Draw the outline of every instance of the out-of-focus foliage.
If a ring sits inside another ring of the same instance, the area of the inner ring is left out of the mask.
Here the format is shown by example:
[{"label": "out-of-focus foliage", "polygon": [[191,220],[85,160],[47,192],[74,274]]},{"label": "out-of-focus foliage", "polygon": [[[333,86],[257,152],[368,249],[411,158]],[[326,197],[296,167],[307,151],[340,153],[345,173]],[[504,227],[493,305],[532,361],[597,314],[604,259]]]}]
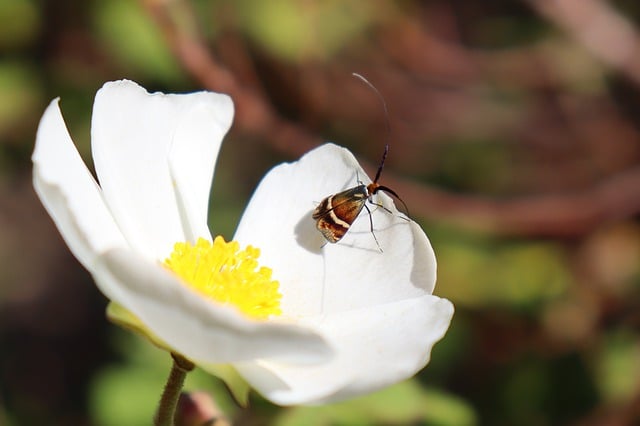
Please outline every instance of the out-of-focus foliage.
[{"label": "out-of-focus foliage", "polygon": [[606,402],[611,404],[628,403],[631,399],[640,389],[640,347],[636,333],[632,330],[623,330],[607,335],[601,345],[600,353],[595,354],[594,367],[598,389],[601,395]]},{"label": "out-of-focus foliage", "polygon": [[563,252],[557,245],[539,242],[502,242],[472,238],[459,237],[449,232],[434,232],[430,237],[439,254],[439,281],[448,284],[439,291],[443,296],[458,301],[459,306],[482,308],[500,307],[527,310],[534,310],[549,301],[558,298],[566,291],[571,279],[563,258]]},{"label": "out-of-focus foliage", "polygon": [[[165,352],[157,349],[144,340],[136,336],[120,332],[115,334],[113,347],[128,361],[124,364],[118,364],[102,369],[94,378],[90,387],[89,402],[98,424],[108,426],[148,424],[154,413],[160,392],[164,385],[167,373],[171,366],[171,360]],[[210,376],[197,370],[187,376],[186,388],[203,390],[213,395],[217,403],[226,413],[233,414],[236,406],[222,383],[212,380]]]},{"label": "out-of-focus foliage", "polygon": [[278,0],[267,2],[257,2],[249,0],[238,1],[236,7],[239,24],[255,42],[268,51],[288,61],[316,60],[332,56],[352,39],[361,36],[373,19],[377,18],[379,11],[368,1],[346,1],[333,0],[318,2],[301,2],[293,0]]},{"label": "out-of-focus foliage", "polygon": [[166,83],[171,84],[181,80],[183,76],[167,45],[163,41],[162,32],[145,12],[141,2],[122,0],[110,0],[103,2],[97,2],[93,14],[95,25],[96,35],[106,54],[113,58],[116,64],[131,72],[133,78],[138,75],[142,78],[147,75]]},{"label": "out-of-focus foliage", "polygon": [[25,132],[32,129],[37,122],[35,118],[39,112],[40,106],[43,100],[42,85],[38,78],[38,73],[33,67],[21,60],[9,61],[0,61],[0,137],[3,141],[0,153],[0,164],[8,168],[13,166],[11,158],[6,158],[12,152],[23,150],[19,136]]},{"label": "out-of-focus foliage", "polygon": [[[246,97],[236,96],[238,116],[220,154],[211,201],[210,229],[230,239],[245,203],[262,175],[277,162],[294,160],[303,141],[282,133],[246,98],[262,96],[278,117],[307,132],[349,147],[359,159],[375,165],[385,142],[391,145],[381,184],[387,182],[408,202],[412,217],[428,231],[440,263],[436,294],[452,299],[457,309],[449,333],[435,348],[430,366],[414,379],[366,397],[326,407],[275,407],[253,393],[247,407],[236,406],[220,381],[199,371],[188,375],[187,389],[206,389],[229,417],[248,425],[393,424],[461,425],[468,424],[629,424],[640,419],[640,233],[636,192],[621,193],[635,188],[623,178],[637,176],[640,165],[640,58],[635,47],[640,41],[640,8],[637,1],[419,1],[393,2],[349,1],[140,1],[110,0],[97,2],[0,0],[0,425],[148,424],[170,366],[169,355],[105,322],[106,302],[68,251],[30,187],[30,160],[37,123],[47,103],[58,95],[69,130],[90,168],[90,108],[96,90],[107,80],[132,78],[150,89],[168,92],[202,90],[227,74],[212,74],[207,54],[226,69]],[[390,133],[386,132],[382,108],[375,94],[349,74],[361,72],[377,86],[389,106]],[[545,6],[562,3],[566,10]]]},{"label": "out-of-focus foliage", "polygon": [[300,407],[291,409],[281,414],[276,420],[276,424],[283,426],[291,426],[339,424],[373,424],[377,423],[392,424],[406,424],[423,423],[458,426],[477,424],[477,420],[474,412],[468,404],[440,390],[422,387],[414,381],[410,380],[374,394],[351,401],[340,403],[327,407]]},{"label": "out-of-focus foliage", "polygon": [[35,42],[42,25],[40,12],[35,2],[27,0],[5,0],[0,5],[0,21],[2,25],[0,28],[0,49],[5,50],[17,50],[25,47]]}]

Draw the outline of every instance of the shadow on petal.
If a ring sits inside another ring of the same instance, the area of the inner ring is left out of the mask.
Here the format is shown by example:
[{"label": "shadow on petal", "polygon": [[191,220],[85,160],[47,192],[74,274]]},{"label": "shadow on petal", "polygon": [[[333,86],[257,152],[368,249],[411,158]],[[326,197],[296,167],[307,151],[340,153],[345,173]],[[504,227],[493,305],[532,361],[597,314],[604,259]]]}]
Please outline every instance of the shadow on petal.
[{"label": "shadow on petal", "polygon": [[294,229],[296,242],[304,249],[314,254],[321,254],[322,248],[328,243],[317,229],[314,221],[312,217],[312,210],[308,210],[300,219]]}]

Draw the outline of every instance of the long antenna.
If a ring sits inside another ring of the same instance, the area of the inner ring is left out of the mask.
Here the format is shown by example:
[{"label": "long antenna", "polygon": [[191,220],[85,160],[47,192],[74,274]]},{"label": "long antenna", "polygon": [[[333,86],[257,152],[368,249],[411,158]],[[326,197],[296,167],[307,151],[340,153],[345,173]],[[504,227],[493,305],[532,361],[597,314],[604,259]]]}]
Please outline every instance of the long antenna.
[{"label": "long antenna", "polygon": [[359,79],[372,89],[376,94],[380,101],[383,107],[387,136],[387,142],[389,142],[390,138],[391,131],[390,126],[389,114],[386,102],[384,98],[377,88],[362,75],[355,72],[351,75]]},{"label": "long antenna", "polygon": [[[405,202],[401,199],[397,193],[388,187],[376,184],[379,179],[388,153],[389,145],[387,143],[379,166],[376,173],[373,183],[369,185],[372,189],[372,193],[375,193],[379,191],[383,191],[392,195],[402,203],[406,211],[407,217],[409,214],[408,208]],[[377,88],[363,76],[360,74],[353,72],[351,75],[359,79],[375,92],[381,103],[385,114],[385,121],[387,133],[387,141],[389,141],[391,132],[389,114],[387,105],[385,99]],[[385,206],[380,206],[386,210],[389,211]],[[372,230],[373,232],[373,225]]]}]

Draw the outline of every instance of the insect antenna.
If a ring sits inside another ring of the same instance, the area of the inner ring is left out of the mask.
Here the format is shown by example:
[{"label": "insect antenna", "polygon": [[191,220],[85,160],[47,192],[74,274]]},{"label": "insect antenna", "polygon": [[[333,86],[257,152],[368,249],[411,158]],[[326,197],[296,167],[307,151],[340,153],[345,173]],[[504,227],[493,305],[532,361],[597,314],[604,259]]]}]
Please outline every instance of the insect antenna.
[{"label": "insect antenna", "polygon": [[374,193],[378,192],[379,191],[383,191],[391,195],[401,202],[403,206],[405,211],[404,212],[408,218],[409,217],[410,217],[408,206],[406,204],[402,199],[395,191],[388,187],[382,185],[378,185],[373,192]]},{"label": "insect antenna", "polygon": [[364,77],[360,74],[354,72],[352,75],[362,81],[368,86],[375,92],[383,107],[384,112],[385,116],[385,121],[387,136],[387,140],[389,140],[390,134],[390,123],[388,109],[385,99],[376,87]]},{"label": "insect antenna", "polygon": [[388,143],[390,139],[391,132],[389,114],[387,104],[384,98],[378,89],[362,75],[354,72],[352,75],[357,78],[364,82],[368,87],[372,89],[380,101],[383,108],[384,114],[386,134],[387,143],[385,144],[385,148],[380,165],[375,176],[374,183],[377,183],[381,173],[387,156],[388,150]]},{"label": "insect antenna", "polygon": [[374,182],[376,185],[378,181],[382,171],[387,155],[389,146],[386,143],[382,159],[379,166],[375,176]]},{"label": "insect antenna", "polygon": [[[351,74],[363,82],[375,92],[383,107],[386,131],[386,136],[387,142],[383,153],[382,158],[373,181],[372,190],[372,195],[381,190],[391,195],[401,202],[404,208],[406,216],[409,217],[409,210],[406,204],[395,191],[388,187],[377,184],[384,166],[387,157],[389,146],[388,141],[390,140],[391,132],[389,114],[387,104],[384,98],[378,89],[362,75],[355,72]],[[383,208],[388,211],[387,207],[373,203]]]}]

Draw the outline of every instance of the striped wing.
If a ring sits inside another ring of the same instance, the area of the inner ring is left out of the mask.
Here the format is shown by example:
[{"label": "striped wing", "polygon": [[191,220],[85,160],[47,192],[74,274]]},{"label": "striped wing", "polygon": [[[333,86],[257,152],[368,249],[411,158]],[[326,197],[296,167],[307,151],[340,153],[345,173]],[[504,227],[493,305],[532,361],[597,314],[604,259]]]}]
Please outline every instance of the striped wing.
[{"label": "striped wing", "polygon": [[316,226],[328,242],[335,243],[344,237],[346,233],[363,208],[368,196],[367,190],[364,185],[360,185],[325,198],[316,208],[312,214],[312,218],[317,221]]}]

